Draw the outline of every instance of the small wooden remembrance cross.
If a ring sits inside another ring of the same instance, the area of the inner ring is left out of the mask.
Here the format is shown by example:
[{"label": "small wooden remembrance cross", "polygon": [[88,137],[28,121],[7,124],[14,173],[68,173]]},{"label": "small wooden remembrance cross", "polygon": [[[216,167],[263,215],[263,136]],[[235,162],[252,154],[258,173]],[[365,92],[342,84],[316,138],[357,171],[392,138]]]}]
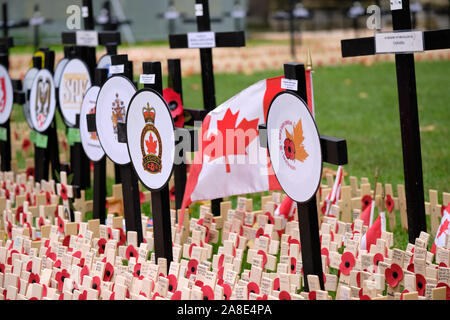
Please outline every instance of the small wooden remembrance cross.
[{"label": "small wooden remembrance cross", "polygon": [[[233,32],[211,32],[211,22],[209,10],[209,0],[195,0],[195,10],[198,32],[194,33],[169,35],[169,41],[171,49],[186,48],[196,48],[200,50],[202,80],[203,100],[204,110],[192,109],[183,109],[192,115],[191,121],[185,123],[191,126],[196,120],[202,121],[208,112],[216,108],[215,88],[213,67],[212,48],[219,47],[240,47],[245,46],[245,35],[243,31]],[[211,209],[213,214],[217,216],[220,214],[220,205],[221,199],[213,199]],[[175,190],[176,194],[184,195],[185,185],[175,184]]]},{"label": "small wooden remembrance cross", "polygon": [[431,31],[411,31],[412,26],[409,0],[391,1],[391,9],[394,33],[376,33],[375,37],[341,40],[342,57],[360,56],[387,53],[395,53],[395,57],[402,141],[404,174],[406,194],[409,239],[412,244],[422,231],[426,232],[425,203],[424,196],[419,123],[415,75],[414,52],[429,50],[450,49],[450,29]]},{"label": "small wooden remembrance cross", "polygon": [[[321,256],[321,250],[319,234],[318,213],[315,193],[308,201],[302,203],[297,202],[298,217],[303,267],[303,273],[305,290],[309,291],[307,278],[310,274],[319,276],[320,287],[324,291],[324,283]],[[322,161],[336,165],[342,165],[347,164],[347,147],[345,139],[336,138],[320,135],[320,149]],[[285,79],[294,81],[297,85],[297,90],[286,90],[300,97],[304,101],[308,101],[307,96],[305,72],[304,64],[298,63],[286,63],[284,66]],[[268,142],[269,134],[263,134],[267,129],[267,124],[259,126],[260,134],[259,132],[260,142],[262,147],[268,147]]]}]

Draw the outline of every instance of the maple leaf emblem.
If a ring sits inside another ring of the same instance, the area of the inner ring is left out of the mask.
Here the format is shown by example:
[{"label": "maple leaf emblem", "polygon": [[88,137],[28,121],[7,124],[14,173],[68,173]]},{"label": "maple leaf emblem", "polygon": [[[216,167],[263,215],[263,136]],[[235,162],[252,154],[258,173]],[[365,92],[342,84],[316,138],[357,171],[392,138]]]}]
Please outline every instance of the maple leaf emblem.
[{"label": "maple leaf emblem", "polygon": [[449,227],[450,221],[446,219],[442,225],[439,230],[439,232],[437,237],[439,238],[441,235],[447,231]]},{"label": "maple leaf emblem", "polygon": [[203,154],[209,156],[209,162],[222,157],[225,157],[226,172],[229,173],[231,170],[228,157],[231,155],[247,155],[247,147],[258,135],[257,127],[258,125],[259,119],[250,120],[250,121],[244,118],[237,126],[237,121],[240,110],[233,114],[229,108],[222,119],[217,121],[217,134],[213,134],[208,140],[203,139]]},{"label": "maple leaf emblem", "polygon": [[294,129],[293,134],[290,134],[287,129],[285,129],[286,137],[289,140],[293,142],[294,155],[294,159],[298,160],[302,163],[309,155],[306,151],[304,145],[303,146],[304,138],[303,134],[302,123],[300,119],[296,125],[294,125]]},{"label": "maple leaf emblem", "polygon": [[152,154],[156,154],[157,152],[157,144],[158,146],[157,140],[153,140],[153,138],[151,134],[149,135],[149,140],[145,140],[146,145],[147,149],[147,153]]}]

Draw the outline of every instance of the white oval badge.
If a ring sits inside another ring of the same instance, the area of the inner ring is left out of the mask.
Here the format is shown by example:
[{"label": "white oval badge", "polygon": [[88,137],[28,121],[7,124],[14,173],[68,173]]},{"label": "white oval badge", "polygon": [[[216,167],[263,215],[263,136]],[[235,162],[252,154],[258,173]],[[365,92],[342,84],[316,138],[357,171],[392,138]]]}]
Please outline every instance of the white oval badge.
[{"label": "white oval badge", "polygon": [[25,75],[22,86],[22,91],[25,95],[25,102],[23,105],[23,110],[25,117],[26,120],[28,124],[31,129],[34,129],[33,124],[31,121],[30,109],[29,104],[29,96],[28,94],[31,89],[34,79],[39,71],[37,68],[30,68]]},{"label": "white oval badge", "polygon": [[56,105],[55,88],[52,74],[47,69],[42,69],[35,76],[31,89],[29,106],[30,108],[30,118],[35,130],[42,132],[48,128],[53,120]]},{"label": "white oval badge", "polygon": [[118,75],[110,78],[104,83],[100,90],[97,98],[96,111],[96,127],[99,140],[103,149],[108,157],[117,164],[126,164],[130,162],[130,158],[127,149],[126,143],[120,143],[118,139],[118,123],[125,123],[127,110],[130,101],[136,91],[136,89],[132,82],[126,77]]},{"label": "white oval badge", "polygon": [[71,59],[65,66],[61,76],[59,91],[59,99],[60,109],[65,123],[70,127],[76,126],[76,117],[80,112],[82,102],[84,95],[91,85],[91,80],[89,70],[86,64],[81,59]]},{"label": "white oval badge", "polygon": [[69,59],[65,58],[64,58],[60,60],[55,69],[54,76],[55,87],[58,88],[59,88],[60,83],[62,75],[63,72],[66,65],[69,61]]},{"label": "white oval badge", "polygon": [[0,124],[6,123],[10,117],[13,105],[13,93],[12,82],[7,69],[2,65],[0,65]]},{"label": "white oval badge", "polygon": [[102,159],[105,153],[99,141],[97,133],[88,131],[87,118],[87,114],[95,114],[96,110],[96,102],[100,87],[96,86],[91,86],[85,94],[81,108],[80,117],[80,135],[83,148],[86,154],[91,161],[98,161]]},{"label": "white oval badge", "polygon": [[311,199],[316,193],[321,182],[322,168],[322,155],[319,134],[314,120],[307,106],[303,100],[295,94],[288,92],[282,92],[273,99],[270,106],[267,117],[267,127],[268,147],[271,163],[276,177],[284,191],[290,198],[298,202],[305,202]]},{"label": "white oval badge", "polygon": [[150,190],[156,191],[162,188],[169,181],[173,167],[175,147],[175,140],[173,120],[169,109],[163,97],[153,90],[149,89],[142,89],[134,95],[130,102],[127,114],[127,142],[129,154],[134,168],[141,182]]}]

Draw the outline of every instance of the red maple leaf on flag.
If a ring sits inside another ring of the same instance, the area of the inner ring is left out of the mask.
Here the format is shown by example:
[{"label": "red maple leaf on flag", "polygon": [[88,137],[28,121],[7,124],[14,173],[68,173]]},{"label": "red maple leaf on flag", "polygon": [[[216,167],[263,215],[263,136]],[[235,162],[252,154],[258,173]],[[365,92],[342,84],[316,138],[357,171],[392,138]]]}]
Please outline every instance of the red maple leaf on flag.
[{"label": "red maple leaf on flag", "polygon": [[145,141],[147,148],[147,152],[152,154],[156,154],[157,152],[157,140],[153,140],[153,138],[151,134],[149,135],[149,139]]},{"label": "red maple leaf on flag", "polygon": [[438,238],[444,233],[448,230],[450,222],[450,221],[446,219],[442,225],[439,230]]},{"label": "red maple leaf on flag", "polygon": [[[258,135],[257,127],[259,119],[250,120],[244,119],[236,126],[237,119],[240,111],[237,111],[234,115],[229,108],[222,119],[217,121],[217,133],[208,138],[203,140],[203,154],[209,156],[209,162],[210,162],[218,158],[225,157],[226,172],[229,173],[231,171],[228,156],[233,155],[248,155],[246,150],[248,146]],[[220,139],[217,142],[216,139]]]}]

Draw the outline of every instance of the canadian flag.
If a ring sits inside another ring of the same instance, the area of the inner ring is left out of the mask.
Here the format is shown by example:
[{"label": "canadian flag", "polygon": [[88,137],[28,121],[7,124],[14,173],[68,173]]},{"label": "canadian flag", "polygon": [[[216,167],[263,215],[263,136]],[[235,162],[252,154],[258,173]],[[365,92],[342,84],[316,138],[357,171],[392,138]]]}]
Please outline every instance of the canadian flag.
[{"label": "canadian flag", "polygon": [[297,203],[292,200],[289,196],[286,196],[278,207],[276,208],[274,212],[274,216],[277,216],[282,217],[286,220],[290,220],[294,215],[296,211],[297,205]]},{"label": "canadian flag", "polygon": [[372,225],[374,213],[375,202],[376,201],[372,200],[371,204],[368,205],[363,211],[360,216],[360,219],[363,220],[365,226],[367,226],[371,227]]},{"label": "canadian flag", "polygon": [[259,81],[225,102],[215,109],[208,113],[203,122],[199,137],[199,148],[195,154],[190,173],[187,180],[185,192],[181,209],[181,220],[185,209],[193,202],[197,201],[208,200],[235,195],[281,189],[271,167],[267,149],[260,147],[258,136],[258,124],[264,124],[270,104],[275,95],[281,91],[281,77],[276,77]]},{"label": "canadian flag", "polygon": [[375,221],[367,231],[361,239],[360,249],[367,250],[369,251],[372,244],[376,244],[377,239],[381,237],[382,233],[386,231],[386,222],[385,213],[384,211],[379,214],[379,215]]},{"label": "canadian flag", "polygon": [[340,198],[341,189],[343,174],[342,166],[339,166],[336,174],[336,178],[331,192],[328,195],[324,202],[324,204],[322,208],[322,213],[325,215],[329,215],[329,210],[330,212],[331,205],[335,205]]},{"label": "canadian flag", "polygon": [[445,247],[446,245],[446,239],[447,235],[450,235],[450,201],[447,206],[444,210],[442,216],[440,225],[437,231],[435,239],[431,249],[431,253],[435,254],[436,252],[436,247]]}]

